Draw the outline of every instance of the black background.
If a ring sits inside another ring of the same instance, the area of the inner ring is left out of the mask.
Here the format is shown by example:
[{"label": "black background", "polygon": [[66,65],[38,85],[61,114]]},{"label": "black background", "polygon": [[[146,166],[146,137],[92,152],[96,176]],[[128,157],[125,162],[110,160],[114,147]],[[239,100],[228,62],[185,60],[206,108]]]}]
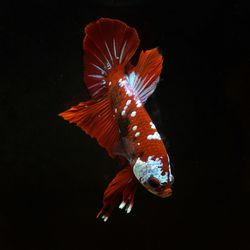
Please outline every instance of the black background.
[{"label": "black background", "polygon": [[[159,1],[93,1],[87,2],[36,1],[32,3],[12,1],[1,3],[0,43],[1,73],[1,119],[0,200],[0,249],[172,249],[250,249],[248,216],[250,209],[247,201],[250,195],[249,98],[250,46],[248,17],[250,13],[246,2],[228,2],[227,6],[217,1],[204,1],[200,3],[165,1],[165,5]],[[62,120],[57,114],[81,101],[88,99],[88,94],[82,81],[82,40],[84,36],[83,28],[90,22],[101,17],[117,18],[136,28],[141,39],[140,50],[159,46],[165,59],[162,79],[156,92],[146,106],[156,120],[160,119],[159,130],[167,137],[167,147],[174,166],[175,183],[173,197],[166,199],[159,199],[140,187],[137,192],[133,211],[129,216],[117,208],[107,223],[94,219],[102,204],[102,193],[117,171],[116,164],[97,143],[74,126]]]}]

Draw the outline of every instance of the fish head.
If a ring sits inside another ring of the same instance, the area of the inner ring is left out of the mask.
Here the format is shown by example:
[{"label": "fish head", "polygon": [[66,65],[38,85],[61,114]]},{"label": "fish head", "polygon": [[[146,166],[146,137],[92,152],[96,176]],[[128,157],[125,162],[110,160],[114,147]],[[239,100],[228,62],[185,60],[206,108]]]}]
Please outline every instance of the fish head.
[{"label": "fish head", "polygon": [[133,167],[133,171],[135,176],[138,180],[147,190],[155,195],[156,195],[163,198],[168,197],[172,195],[172,191],[171,187],[174,181],[174,178],[171,172],[169,161],[168,162],[167,160],[168,164],[167,170],[163,171],[163,166],[164,162],[161,158],[157,158],[153,159],[152,157],[149,157],[147,161],[144,161],[139,158],[136,161]]}]

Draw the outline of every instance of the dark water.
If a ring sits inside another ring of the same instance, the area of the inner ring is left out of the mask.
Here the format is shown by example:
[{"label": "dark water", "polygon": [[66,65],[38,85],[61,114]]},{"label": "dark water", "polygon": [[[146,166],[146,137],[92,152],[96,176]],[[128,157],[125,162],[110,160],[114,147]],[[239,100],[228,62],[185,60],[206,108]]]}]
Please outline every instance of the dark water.
[{"label": "dark water", "polygon": [[[0,205],[0,249],[124,249],[250,249],[248,216],[250,207],[247,201],[250,196],[249,97],[250,47],[248,18],[250,13],[247,5],[236,1],[227,5],[220,4],[215,1],[207,1],[199,4],[166,2],[166,7],[158,1],[96,1],[63,4],[59,1],[37,1],[33,4],[12,1],[1,4],[0,42],[1,74],[1,128]],[[160,130],[166,137],[168,150],[174,165],[175,184],[173,197],[161,200],[139,187],[136,195],[135,206],[130,216],[117,209],[107,224],[94,218],[101,207],[103,191],[116,172],[116,165],[96,143],[77,128],[61,120],[56,114],[89,97],[82,82],[82,52],[83,27],[90,22],[101,17],[119,18],[136,28],[141,38],[140,49],[148,49],[159,46],[165,59],[161,83],[147,106],[156,119],[161,119]]]}]

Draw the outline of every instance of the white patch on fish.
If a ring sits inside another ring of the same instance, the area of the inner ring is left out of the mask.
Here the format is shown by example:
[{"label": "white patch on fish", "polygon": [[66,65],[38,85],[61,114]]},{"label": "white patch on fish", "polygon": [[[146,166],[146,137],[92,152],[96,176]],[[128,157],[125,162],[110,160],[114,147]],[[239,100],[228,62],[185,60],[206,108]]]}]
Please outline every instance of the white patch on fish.
[{"label": "white patch on fish", "polygon": [[136,124],[135,127],[134,125],[132,129],[134,132],[137,128]]},{"label": "white patch on fish", "polygon": [[155,124],[154,126],[153,122],[150,122],[150,125],[152,129],[156,129]]},{"label": "white patch on fish", "polygon": [[161,138],[158,132],[153,133],[155,134],[149,135],[148,134],[147,139],[150,140],[161,140]]},{"label": "white patch on fish", "polygon": [[131,113],[131,117],[135,117],[136,115],[136,111],[134,111]]},{"label": "white patch on fish", "polygon": [[163,163],[160,159],[158,160],[157,161],[152,159],[152,156],[149,156],[148,160],[145,162],[138,158],[133,168],[133,171],[136,177],[142,184],[147,182],[148,179],[153,176],[153,177],[157,178],[160,182],[160,183],[164,183],[168,182],[169,178],[169,176],[171,180],[171,176],[168,175],[170,174],[166,171],[164,175],[162,175],[162,171]]},{"label": "white patch on fish", "polygon": [[136,103],[136,107],[138,108],[142,106],[142,104],[140,100],[137,100]]},{"label": "white patch on fish", "polygon": [[127,107],[131,102],[131,100],[127,100],[126,105]]},{"label": "white patch on fish", "polygon": [[140,134],[140,132],[136,132],[135,137],[138,137]]}]

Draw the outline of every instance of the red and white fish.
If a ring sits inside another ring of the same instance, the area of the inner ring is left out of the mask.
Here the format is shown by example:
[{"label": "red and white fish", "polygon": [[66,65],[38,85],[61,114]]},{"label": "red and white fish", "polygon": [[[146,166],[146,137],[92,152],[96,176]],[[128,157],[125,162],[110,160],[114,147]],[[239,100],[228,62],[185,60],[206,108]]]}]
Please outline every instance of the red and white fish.
[{"label": "red and white fish", "polygon": [[128,164],[119,172],[104,191],[103,206],[97,217],[101,215],[105,222],[118,204],[121,209],[125,208],[126,212],[130,212],[133,206],[136,187],[140,183],[150,192],[160,197],[169,197],[172,193],[171,186],[174,179],[171,173],[170,161],[163,142],[156,128],[144,107],[146,101],[156,88],[162,68],[163,58],[156,48],[141,53],[137,65],[133,66],[130,61],[139,44],[138,34],[135,29],[118,20],[103,18],[89,24],[85,28],[86,35],[83,42],[84,54],[84,80],[92,99],[81,103],[60,114],[64,119],[76,124],[86,133],[95,138],[101,146],[105,148],[109,155],[113,158],[118,157]]}]

